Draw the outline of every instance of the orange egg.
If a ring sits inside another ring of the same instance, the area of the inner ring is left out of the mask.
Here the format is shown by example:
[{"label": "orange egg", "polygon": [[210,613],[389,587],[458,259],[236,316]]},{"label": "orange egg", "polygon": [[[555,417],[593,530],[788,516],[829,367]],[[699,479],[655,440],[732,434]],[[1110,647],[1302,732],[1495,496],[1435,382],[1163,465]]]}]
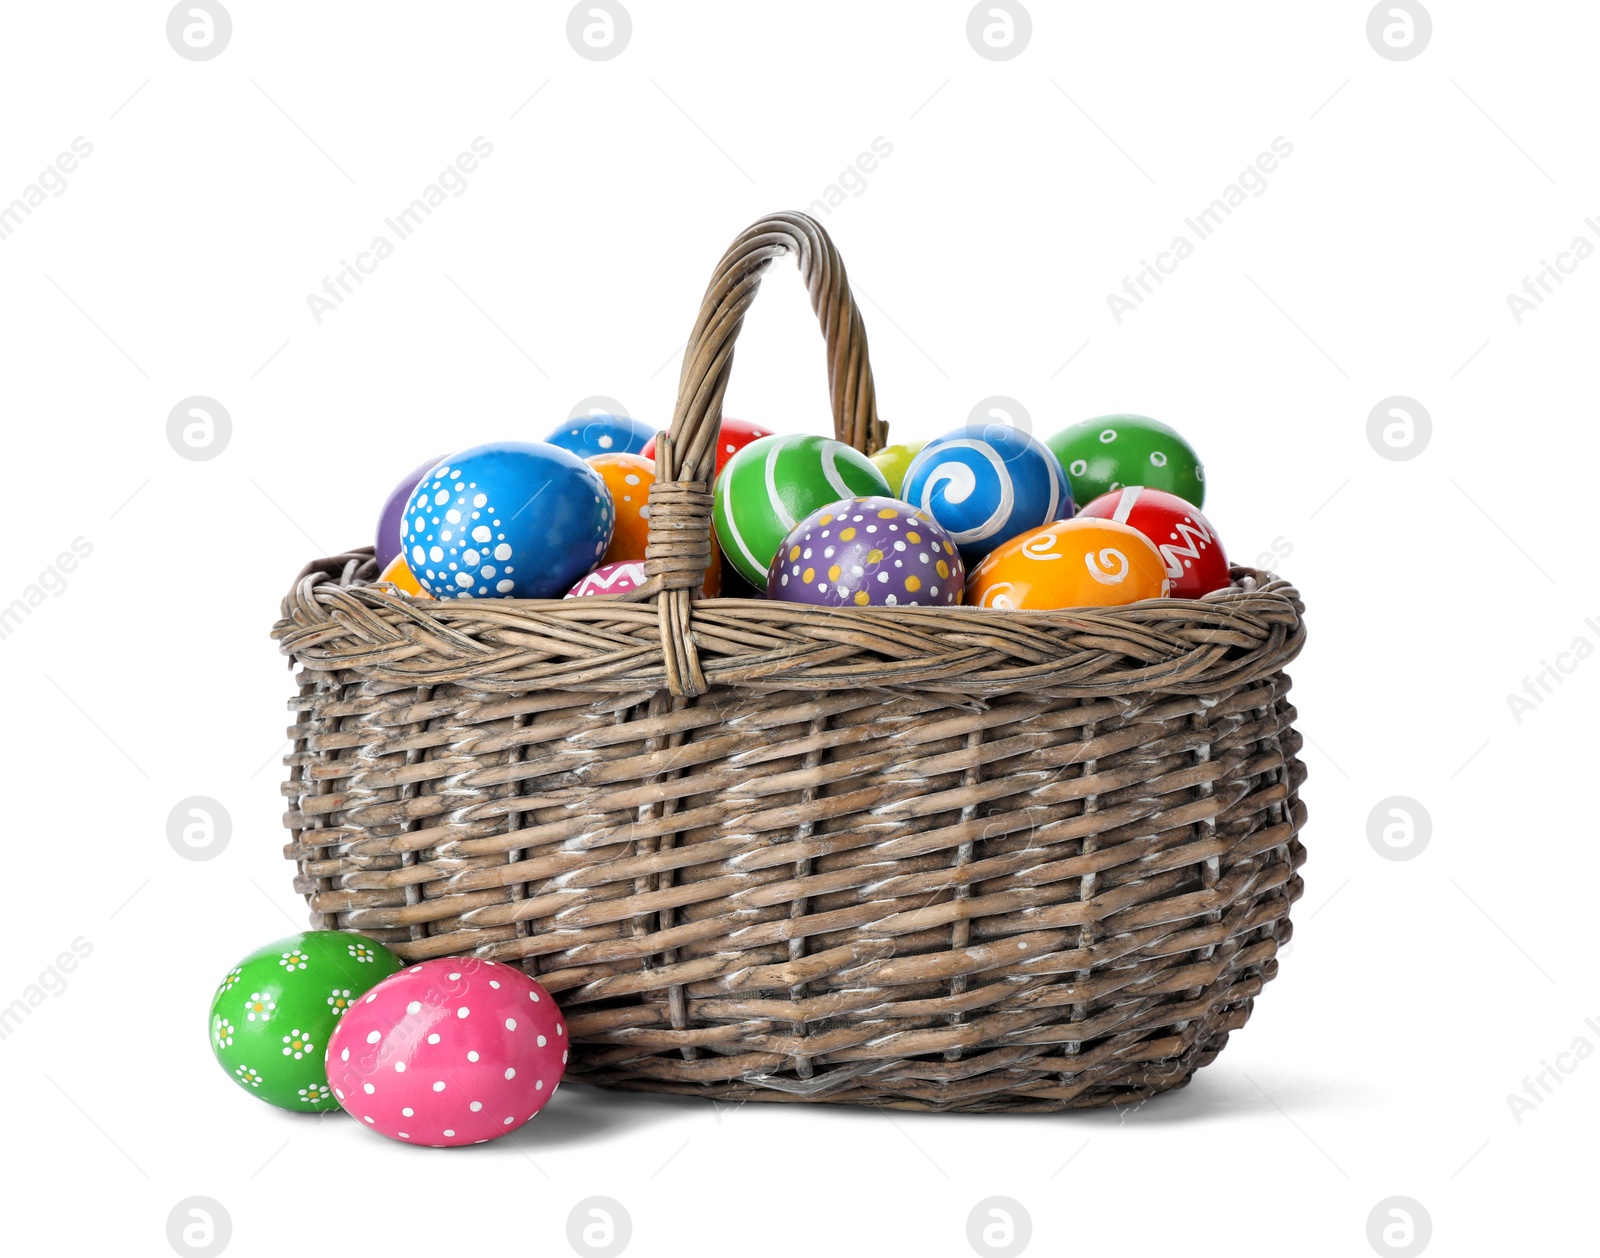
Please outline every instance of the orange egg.
[{"label": "orange egg", "polygon": [[[601,565],[624,561],[641,561],[645,559],[649,525],[648,496],[655,479],[655,462],[651,458],[629,453],[614,453],[592,456],[586,460],[602,477],[612,498],[615,516],[615,525],[611,542],[601,561]],[[707,597],[715,597],[721,592],[721,556],[712,537],[712,561],[707,570],[702,592]]]},{"label": "orange egg", "polygon": [[408,564],[404,554],[398,554],[390,562],[380,575],[379,580],[390,582],[406,593],[417,598],[430,599],[431,595],[424,591]]},{"label": "orange egg", "polygon": [[1080,517],[1051,524],[1014,538],[989,553],[969,576],[965,601],[971,605],[1010,610],[1115,606],[1168,595],[1169,582],[1164,561],[1153,545],[1137,529],[1109,520]]},{"label": "orange egg", "polygon": [[655,461],[637,454],[614,453],[594,456],[586,460],[601,476],[610,492],[615,510],[615,525],[611,542],[600,563],[644,559],[649,524],[648,496],[655,479]]}]

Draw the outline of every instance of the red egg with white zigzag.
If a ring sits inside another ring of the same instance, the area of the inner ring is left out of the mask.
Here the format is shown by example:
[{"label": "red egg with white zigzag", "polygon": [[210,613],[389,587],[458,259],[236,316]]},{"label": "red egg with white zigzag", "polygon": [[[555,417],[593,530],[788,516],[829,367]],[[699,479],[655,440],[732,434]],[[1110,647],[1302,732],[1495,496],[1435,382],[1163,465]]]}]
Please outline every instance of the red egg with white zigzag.
[{"label": "red egg with white zigzag", "polygon": [[1199,509],[1179,496],[1162,490],[1133,486],[1103,494],[1079,510],[1079,517],[1110,519],[1131,526],[1150,540],[1162,557],[1171,586],[1171,597],[1195,598],[1231,584],[1229,564],[1220,538]]}]

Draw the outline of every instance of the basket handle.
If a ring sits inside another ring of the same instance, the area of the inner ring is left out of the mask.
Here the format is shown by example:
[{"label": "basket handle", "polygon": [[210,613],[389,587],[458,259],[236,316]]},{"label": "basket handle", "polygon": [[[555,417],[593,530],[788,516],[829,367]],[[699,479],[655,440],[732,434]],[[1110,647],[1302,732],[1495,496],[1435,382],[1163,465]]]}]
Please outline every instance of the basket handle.
[{"label": "basket handle", "polygon": [[669,431],[657,438],[657,477],[649,495],[651,514],[646,553],[646,584],[641,591],[657,601],[669,691],[691,697],[708,689],[690,629],[692,591],[699,588],[711,556],[711,474],[735,343],[766,268],[777,258],[793,253],[824,336],[835,438],[868,455],[885,445],[888,425],[878,417],[865,329],[838,251],[821,225],[801,212],[768,215],[745,230],[723,255],[710,281],[684,355],[677,400]]}]

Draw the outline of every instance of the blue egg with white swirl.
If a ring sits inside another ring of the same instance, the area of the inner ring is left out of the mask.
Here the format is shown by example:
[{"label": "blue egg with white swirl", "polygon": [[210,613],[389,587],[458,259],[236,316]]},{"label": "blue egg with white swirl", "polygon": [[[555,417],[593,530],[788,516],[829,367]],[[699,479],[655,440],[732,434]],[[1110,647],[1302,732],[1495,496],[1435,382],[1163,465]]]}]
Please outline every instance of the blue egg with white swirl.
[{"label": "blue egg with white swirl", "polygon": [[601,412],[572,417],[544,439],[585,459],[603,454],[640,453],[655,436],[655,429],[645,422],[627,416]]},{"label": "blue egg with white swirl", "polygon": [[949,533],[969,568],[998,545],[1017,535],[1075,514],[1069,482],[1058,458],[1041,441],[1014,427],[996,423],[967,424],[928,443],[908,466],[900,497],[927,512]]},{"label": "blue egg with white swirl", "polygon": [[432,467],[413,490],[399,528],[403,551],[418,582],[436,599],[503,598],[558,598],[599,563],[610,541],[615,521],[612,499],[600,474],[576,455],[547,443],[497,442],[463,450]]}]

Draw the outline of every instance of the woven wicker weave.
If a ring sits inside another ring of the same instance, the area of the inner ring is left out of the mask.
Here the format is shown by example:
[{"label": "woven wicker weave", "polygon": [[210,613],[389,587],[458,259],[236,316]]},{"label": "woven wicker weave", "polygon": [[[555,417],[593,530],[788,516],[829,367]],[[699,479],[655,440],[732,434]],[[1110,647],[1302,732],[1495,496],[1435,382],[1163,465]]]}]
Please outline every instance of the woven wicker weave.
[{"label": "woven wicker weave", "polygon": [[409,959],[469,953],[522,964],[560,999],[574,1036],[569,1078],[624,1088],[767,1100],[812,1100],[938,1110],[1049,1110],[1130,1101],[1181,1085],[1218,1053],[1274,973],[1300,883],[1303,770],[1284,668],[1305,634],[1297,592],[1269,574],[1235,568],[1233,587],[1201,600],[1158,600],[1103,611],[1007,612],[964,607],[831,609],[695,596],[709,553],[709,473],[734,342],[768,263],[794,256],[824,331],[836,435],[868,453],[882,443],[864,332],[837,251],[814,220],[786,213],[753,225],[717,267],[687,349],[671,431],[659,440],[647,583],[638,600],[413,601],[378,583],[370,549],[312,563],[290,592],[273,636],[300,668],[287,784],[289,847],[316,925],[369,933]]}]

